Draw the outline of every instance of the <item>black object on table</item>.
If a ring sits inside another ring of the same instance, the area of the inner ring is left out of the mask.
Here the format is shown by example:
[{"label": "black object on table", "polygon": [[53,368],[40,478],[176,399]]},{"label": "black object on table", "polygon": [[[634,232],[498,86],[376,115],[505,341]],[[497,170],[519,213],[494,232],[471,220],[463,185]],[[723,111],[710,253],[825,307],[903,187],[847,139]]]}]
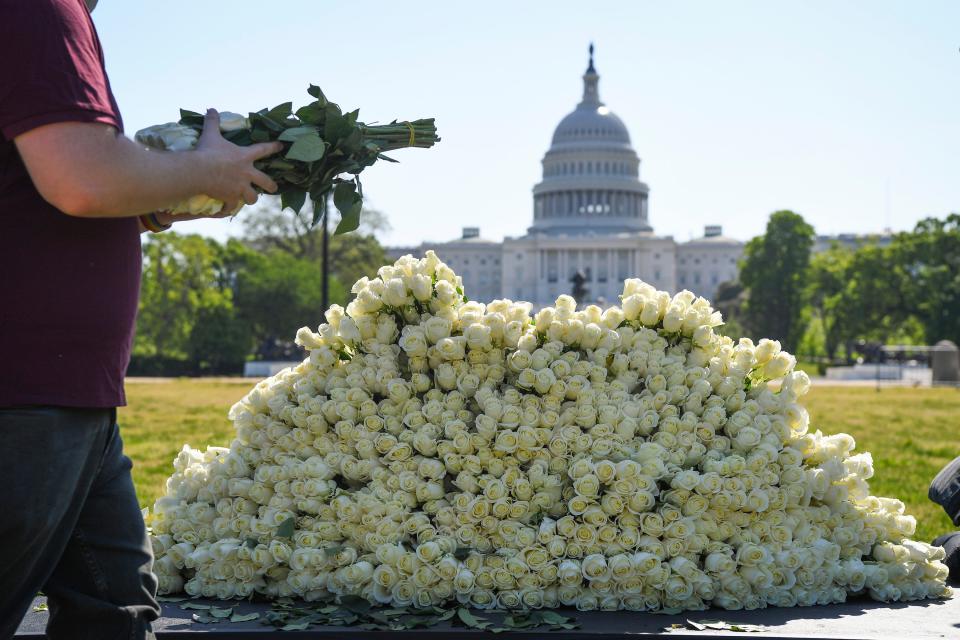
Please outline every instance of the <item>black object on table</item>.
[{"label": "black object on table", "polygon": [[[193,621],[192,616],[199,611],[180,608],[182,603],[163,603],[163,616],[154,625],[158,640],[189,640],[205,633],[217,640],[284,638],[300,638],[366,640],[401,638],[413,640],[474,640],[481,637],[521,637],[527,639],[548,637],[552,640],[614,640],[637,636],[672,638],[676,640],[709,637],[854,640],[888,638],[919,640],[930,638],[960,638],[960,596],[947,600],[929,600],[910,603],[884,604],[860,598],[838,605],[736,611],[716,610],[686,612],[678,615],[666,615],[630,612],[580,612],[569,609],[557,610],[563,615],[573,617],[580,625],[580,629],[551,631],[545,629],[514,630],[498,634],[452,626],[447,621],[430,628],[401,631],[373,631],[350,627],[313,627],[304,631],[282,631],[259,622],[270,609],[269,604],[240,601],[190,600],[219,607],[231,607],[236,614],[260,613],[260,619],[246,622],[202,624]],[[16,638],[43,638],[48,613],[42,610],[43,599],[39,597],[19,628]],[[717,620],[732,624],[764,625],[764,631],[747,633],[709,629],[697,630],[687,622]]]}]

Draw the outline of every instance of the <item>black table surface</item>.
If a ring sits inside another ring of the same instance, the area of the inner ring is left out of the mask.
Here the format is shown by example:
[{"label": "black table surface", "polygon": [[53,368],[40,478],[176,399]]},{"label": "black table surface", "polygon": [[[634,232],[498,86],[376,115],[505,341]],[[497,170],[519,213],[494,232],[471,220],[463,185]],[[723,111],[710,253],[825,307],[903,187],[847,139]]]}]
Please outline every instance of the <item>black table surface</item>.
[{"label": "black table surface", "polygon": [[[750,611],[708,610],[669,615],[629,612],[581,612],[560,608],[559,613],[575,618],[581,628],[567,631],[520,630],[499,634],[503,636],[533,638],[606,640],[636,635],[651,637],[688,638],[719,637],[801,639],[866,639],[889,638],[907,639],[960,638],[960,596],[946,600],[930,600],[911,603],[884,604],[860,598],[839,605],[787,608],[772,608]],[[209,634],[218,640],[271,638],[348,638],[354,640],[400,638],[424,640],[493,638],[495,634],[452,626],[445,622],[430,628],[405,631],[372,631],[349,627],[314,627],[304,631],[281,631],[258,621],[211,624],[193,622],[192,616],[199,611],[181,609],[181,603],[163,602],[162,618],[153,624],[158,640],[194,639],[200,634]],[[20,626],[16,638],[43,638],[48,613],[42,610],[43,598],[38,598]],[[746,633],[706,629],[698,632],[686,621],[718,620],[733,624],[763,625],[764,631]],[[201,599],[189,601],[221,607],[233,607],[234,613],[264,613],[270,609],[269,604]]]}]

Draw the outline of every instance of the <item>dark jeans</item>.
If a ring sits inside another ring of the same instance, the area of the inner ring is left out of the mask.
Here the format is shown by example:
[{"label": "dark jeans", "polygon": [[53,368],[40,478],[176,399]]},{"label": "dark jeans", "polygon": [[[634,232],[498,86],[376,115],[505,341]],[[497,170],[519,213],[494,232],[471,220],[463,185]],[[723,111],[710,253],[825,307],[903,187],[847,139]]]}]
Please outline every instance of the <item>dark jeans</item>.
[{"label": "dark jeans", "polygon": [[30,408],[0,408],[0,640],[11,639],[37,591],[47,594],[50,616],[47,631],[49,639],[100,640],[153,638],[150,624],[160,613],[155,598],[157,583],[151,571],[152,555],[131,478],[131,461],[123,455],[115,409]]}]

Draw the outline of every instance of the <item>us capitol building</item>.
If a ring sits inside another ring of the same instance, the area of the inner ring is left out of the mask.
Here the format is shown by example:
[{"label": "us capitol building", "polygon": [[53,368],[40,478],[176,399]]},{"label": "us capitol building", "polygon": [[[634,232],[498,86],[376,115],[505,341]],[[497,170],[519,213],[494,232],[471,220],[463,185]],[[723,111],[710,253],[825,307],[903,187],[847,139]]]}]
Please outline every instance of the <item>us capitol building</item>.
[{"label": "us capitol building", "polygon": [[640,179],[640,159],[631,144],[629,133],[624,123],[600,100],[591,44],[589,65],[583,77],[583,96],[576,108],[559,122],[542,162],[542,179],[533,189],[533,222],[524,236],[508,237],[501,242],[482,239],[478,227],[465,227],[461,238],[445,242],[425,242],[417,247],[392,247],[387,252],[395,256],[432,249],[462,277],[468,298],[485,301],[501,298],[530,301],[537,307],[551,305],[560,294],[572,292],[574,276],[579,272],[587,292],[584,303],[617,304],[624,278],[638,277],[668,292],[686,289],[710,299],[721,282],[735,279],[744,244],[722,235],[721,226],[706,226],[704,237],[679,244],[670,236],[656,236],[649,218],[649,186]]}]

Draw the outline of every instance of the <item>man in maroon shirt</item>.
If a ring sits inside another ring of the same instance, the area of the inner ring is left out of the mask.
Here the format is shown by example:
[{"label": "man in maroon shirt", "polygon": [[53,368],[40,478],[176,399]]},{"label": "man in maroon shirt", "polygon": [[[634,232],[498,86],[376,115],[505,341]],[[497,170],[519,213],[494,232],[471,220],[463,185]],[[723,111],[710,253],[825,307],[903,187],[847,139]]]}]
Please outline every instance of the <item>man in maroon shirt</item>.
[{"label": "man in maroon shirt", "polygon": [[165,213],[143,218],[187,197],[203,193],[229,204],[231,211],[258,198],[254,186],[274,192],[275,182],[252,166],[255,160],[279,151],[278,143],[238,147],[220,137],[217,113],[210,111],[196,150],[185,152],[146,151],[122,135],[122,121],[104,69],[102,50],[89,14],[96,0],[0,0],[0,514],[0,640],[11,637],[38,589],[49,597],[51,638],[140,638],[152,636],[149,623],[158,616],[150,550],[115,420],[117,407],[125,404],[123,381],[132,339],[140,281],[140,232],[176,220]]}]

